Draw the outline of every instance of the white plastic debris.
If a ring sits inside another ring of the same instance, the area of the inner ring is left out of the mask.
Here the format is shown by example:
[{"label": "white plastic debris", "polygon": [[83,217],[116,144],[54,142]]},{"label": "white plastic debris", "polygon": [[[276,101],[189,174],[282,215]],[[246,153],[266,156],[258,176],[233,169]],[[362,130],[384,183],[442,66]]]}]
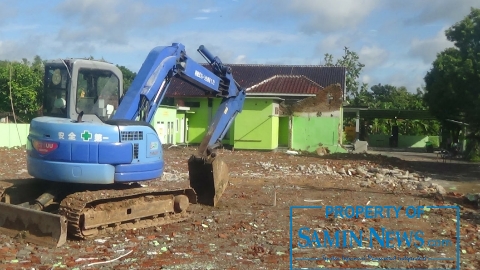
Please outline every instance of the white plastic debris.
[{"label": "white plastic debris", "polygon": [[103,239],[95,239],[94,241],[101,244],[105,243],[107,240]]}]

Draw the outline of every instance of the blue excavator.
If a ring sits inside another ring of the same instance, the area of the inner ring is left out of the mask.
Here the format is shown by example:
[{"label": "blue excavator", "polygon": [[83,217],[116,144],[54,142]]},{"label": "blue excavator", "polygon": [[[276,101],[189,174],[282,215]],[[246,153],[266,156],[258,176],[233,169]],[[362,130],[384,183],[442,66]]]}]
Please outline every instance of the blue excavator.
[{"label": "blue excavator", "polygon": [[[5,202],[0,202],[0,231],[36,244],[57,247],[63,245],[69,236],[85,239],[107,232],[134,228],[139,229],[182,221],[190,217],[189,205],[196,203],[216,207],[229,181],[228,166],[215,152],[238,113],[242,111],[246,92],[233,78],[231,68],[225,65],[202,45],[197,50],[207,61],[211,69],[195,62],[187,54],[183,44],[174,43],[170,46],[159,46],[150,51],[128,90],[123,96],[123,77],[118,67],[108,62],[83,59],[62,59],[45,62],[43,114],[31,121],[27,144],[27,168],[30,175],[42,182],[42,194],[34,199],[19,203],[10,203],[9,194],[10,185],[0,189]],[[192,154],[188,160],[190,188],[169,190],[158,184],[164,171],[164,154],[161,141],[155,129],[150,124],[174,77],[203,90],[209,96],[221,98],[221,103],[209,126],[196,154]],[[156,185],[144,185],[140,183],[157,178]]]}]

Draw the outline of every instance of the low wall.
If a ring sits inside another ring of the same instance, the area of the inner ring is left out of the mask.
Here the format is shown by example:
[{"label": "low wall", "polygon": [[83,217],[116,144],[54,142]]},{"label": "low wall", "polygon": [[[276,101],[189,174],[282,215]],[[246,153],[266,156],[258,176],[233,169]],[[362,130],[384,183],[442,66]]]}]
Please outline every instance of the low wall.
[{"label": "low wall", "polygon": [[0,147],[7,147],[9,148],[17,146],[21,146],[26,145],[27,138],[29,131],[30,124],[22,124],[7,123],[3,124],[0,124]]},{"label": "low wall", "polygon": [[[431,141],[433,143],[438,146],[439,142],[439,136],[419,136],[399,135],[398,144],[398,148],[424,148],[427,141]],[[389,135],[380,135],[374,134],[376,135],[368,135],[368,139],[367,139],[369,146],[374,147],[389,147]]]},{"label": "low wall", "polygon": [[332,153],[341,152],[345,152],[347,151],[339,146],[339,128],[340,122],[339,118],[333,117],[310,117],[294,116],[292,120],[292,135],[291,148],[294,150],[298,150],[311,152],[315,152],[317,148],[321,145],[328,148]]}]

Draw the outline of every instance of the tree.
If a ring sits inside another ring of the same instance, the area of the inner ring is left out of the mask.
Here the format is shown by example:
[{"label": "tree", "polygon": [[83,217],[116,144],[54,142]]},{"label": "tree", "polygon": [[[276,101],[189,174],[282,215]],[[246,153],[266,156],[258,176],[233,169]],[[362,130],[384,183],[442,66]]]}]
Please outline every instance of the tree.
[{"label": "tree", "polygon": [[352,51],[347,47],[344,48],[344,54],[341,59],[337,59],[336,65],[333,62],[333,55],[326,53],[324,56],[325,66],[342,66],[346,67],[346,100],[353,100],[358,97],[359,93],[367,89],[368,85],[364,83],[362,86],[358,80],[360,76],[362,70],[365,65],[359,62],[359,57],[357,53]]},{"label": "tree", "polygon": [[[423,101],[423,93],[419,88],[415,94],[408,92],[404,86],[398,87],[386,84],[386,85],[377,84],[372,86],[370,91],[361,92],[357,99],[362,101],[361,105],[366,105],[370,108],[375,109],[389,109],[412,110],[425,110],[426,107]],[[439,125],[437,121],[431,121],[408,119],[399,119],[398,121],[390,119],[380,119],[382,118],[371,121],[372,128],[369,132],[372,134],[390,134],[391,126],[396,124],[399,126],[401,134],[406,135],[437,135],[439,131]]]},{"label": "tree", "polygon": [[36,55],[30,67],[34,74],[36,74],[40,80],[41,84],[37,89],[37,102],[38,104],[42,104],[43,98],[43,80],[45,71],[44,68],[44,64],[42,59],[40,56]]},{"label": "tree", "polygon": [[37,114],[39,107],[38,96],[42,88],[42,77],[30,67],[28,61],[18,62],[11,62],[3,61],[0,65],[0,111],[8,112],[12,112],[12,108],[10,94],[11,92],[13,103],[13,108],[16,114],[21,117],[23,121],[28,121]]},{"label": "tree", "polygon": [[117,65],[117,66],[121,71],[123,75],[123,93],[126,93],[127,89],[128,90],[136,75],[137,74],[133,72],[124,66],[121,66]]},{"label": "tree", "polygon": [[480,156],[479,137],[480,125],[480,89],[479,85],[480,81],[480,9],[471,8],[471,12],[466,17],[449,28],[445,32],[447,39],[453,42],[454,46],[446,49],[438,54],[436,58],[432,64],[432,68],[428,71],[424,79],[426,84],[425,88],[426,92],[424,98],[430,109],[431,113],[444,123],[444,126],[449,127],[453,130],[453,139],[457,140],[460,127],[457,125],[448,124],[447,120],[455,120],[468,123],[470,132],[469,136],[471,144],[467,147],[467,157],[472,159]]}]

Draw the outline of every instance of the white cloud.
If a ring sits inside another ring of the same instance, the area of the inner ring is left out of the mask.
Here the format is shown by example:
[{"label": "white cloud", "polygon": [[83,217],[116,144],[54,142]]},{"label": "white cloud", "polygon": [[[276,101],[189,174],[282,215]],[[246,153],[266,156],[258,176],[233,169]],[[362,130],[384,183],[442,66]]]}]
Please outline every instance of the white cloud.
[{"label": "white cloud", "polygon": [[[334,55],[334,61],[343,56],[345,47],[359,54],[360,62],[366,65],[360,80],[374,84],[395,84],[407,86],[412,91],[420,85],[436,54],[449,45],[444,36],[443,30],[468,14],[470,6],[480,6],[479,0],[466,0],[462,1],[438,0],[431,2],[407,0],[346,0],[342,1],[324,0],[268,0],[256,1],[252,0],[232,1],[201,1],[188,0],[182,5],[168,1],[88,0],[66,0],[62,2],[18,4],[7,4],[0,1],[0,58],[13,59],[30,58],[37,54],[43,58],[52,57],[85,57],[90,55],[123,65],[136,71],[152,48],[178,42],[184,43],[190,57],[199,62],[206,61],[195,51],[202,43],[214,54],[219,56],[224,63],[276,64],[322,64],[325,52]],[[7,26],[5,18],[9,18]],[[50,9],[58,3],[55,9]]]},{"label": "white cloud", "polygon": [[10,32],[21,31],[38,29],[40,25],[36,24],[30,24],[26,25],[22,24],[6,24],[2,26],[0,26],[0,32]]},{"label": "white cloud", "polygon": [[364,83],[371,85],[370,84],[372,81],[371,77],[368,75],[363,75],[360,80],[363,84]]},{"label": "white cloud", "polygon": [[321,58],[321,64],[325,64],[324,61],[324,57],[326,53],[333,55],[333,62],[336,63],[338,59],[344,55],[344,47],[350,47],[353,43],[351,36],[342,34],[332,34],[324,37],[315,45],[315,52],[317,56]]},{"label": "white cloud", "polygon": [[15,16],[17,12],[13,5],[7,1],[3,1],[1,2],[0,3],[0,26],[8,22],[11,18]]},{"label": "white cloud", "polygon": [[[26,58],[30,60],[37,54],[36,48],[29,43],[18,42],[10,40],[2,41],[0,40],[0,60],[20,61],[22,58]],[[32,39],[33,44],[39,44],[36,42]]]},{"label": "white cloud", "polygon": [[203,13],[213,13],[218,11],[218,9],[214,8],[203,8],[205,9],[201,9],[200,12]]},{"label": "white cloud", "polygon": [[420,58],[424,63],[431,64],[435,60],[437,53],[439,53],[448,47],[452,47],[453,43],[447,40],[444,33],[445,29],[443,29],[437,33],[437,35],[432,38],[426,39],[420,39],[416,38],[412,39],[409,51],[409,55],[413,57]]},{"label": "white cloud", "polygon": [[360,49],[360,50],[358,54],[360,62],[365,65],[365,69],[369,69],[373,68],[378,67],[386,61],[388,57],[388,52],[384,49],[377,46],[365,46]]},{"label": "white cloud", "polygon": [[233,63],[236,64],[248,64],[248,63],[246,55],[238,55],[235,59]]},{"label": "white cloud", "polygon": [[101,0],[103,1],[89,0],[80,1],[72,0],[67,0],[58,5],[57,10],[64,18],[65,23],[59,33],[58,38],[62,40],[66,43],[89,42],[97,42],[126,44],[130,38],[134,38],[138,35],[145,34],[152,34],[161,27],[183,19],[180,15],[178,7],[172,4],[167,4],[151,6],[142,2],[132,2],[125,0]]},{"label": "white cloud", "polygon": [[212,44],[209,46],[214,46],[223,48],[242,47],[249,47],[253,46],[258,47],[268,48],[266,45],[271,47],[298,41],[302,37],[297,34],[285,33],[280,30],[278,31],[266,31],[251,29],[238,28],[227,32],[215,31],[208,31],[204,32],[192,31],[173,33],[172,37],[177,40],[193,41],[195,43],[201,43]]},{"label": "white cloud", "polygon": [[295,21],[294,27],[307,34],[324,33],[331,33],[348,29],[355,28],[359,23],[363,22],[382,1],[378,0],[344,0],[340,1],[332,0],[298,0],[294,1],[286,0],[264,0],[260,1],[246,0],[235,15],[239,19],[245,19],[268,23],[282,22],[286,20]]},{"label": "white cloud", "polygon": [[291,1],[291,8],[293,12],[297,13],[305,18],[304,22],[301,25],[301,29],[306,32],[309,33],[321,32],[326,33],[353,28],[367,17],[378,5],[378,0],[345,0],[341,1],[327,0],[317,1],[319,0],[306,0],[304,1]]},{"label": "white cloud", "polygon": [[331,34],[327,36],[326,36],[320,40],[316,46],[315,50],[323,56],[326,52],[327,53],[334,55],[339,54],[343,54],[343,48],[352,42],[348,35],[340,34]]},{"label": "white cloud", "polygon": [[364,72],[363,76],[368,76],[369,84],[370,87],[376,84],[388,84],[398,87],[405,86],[409,92],[415,92],[417,88],[424,84],[423,79],[429,66],[418,59],[396,57],[392,57],[380,67],[377,67]]},{"label": "white cloud", "polygon": [[394,8],[403,9],[409,11],[409,16],[405,17],[405,22],[409,24],[422,24],[438,22],[448,22],[450,23],[458,21],[464,18],[470,11],[470,7],[480,8],[480,4],[478,0],[467,0],[457,1],[445,0],[425,1],[404,0],[400,1],[387,1],[390,5],[395,5]]}]

